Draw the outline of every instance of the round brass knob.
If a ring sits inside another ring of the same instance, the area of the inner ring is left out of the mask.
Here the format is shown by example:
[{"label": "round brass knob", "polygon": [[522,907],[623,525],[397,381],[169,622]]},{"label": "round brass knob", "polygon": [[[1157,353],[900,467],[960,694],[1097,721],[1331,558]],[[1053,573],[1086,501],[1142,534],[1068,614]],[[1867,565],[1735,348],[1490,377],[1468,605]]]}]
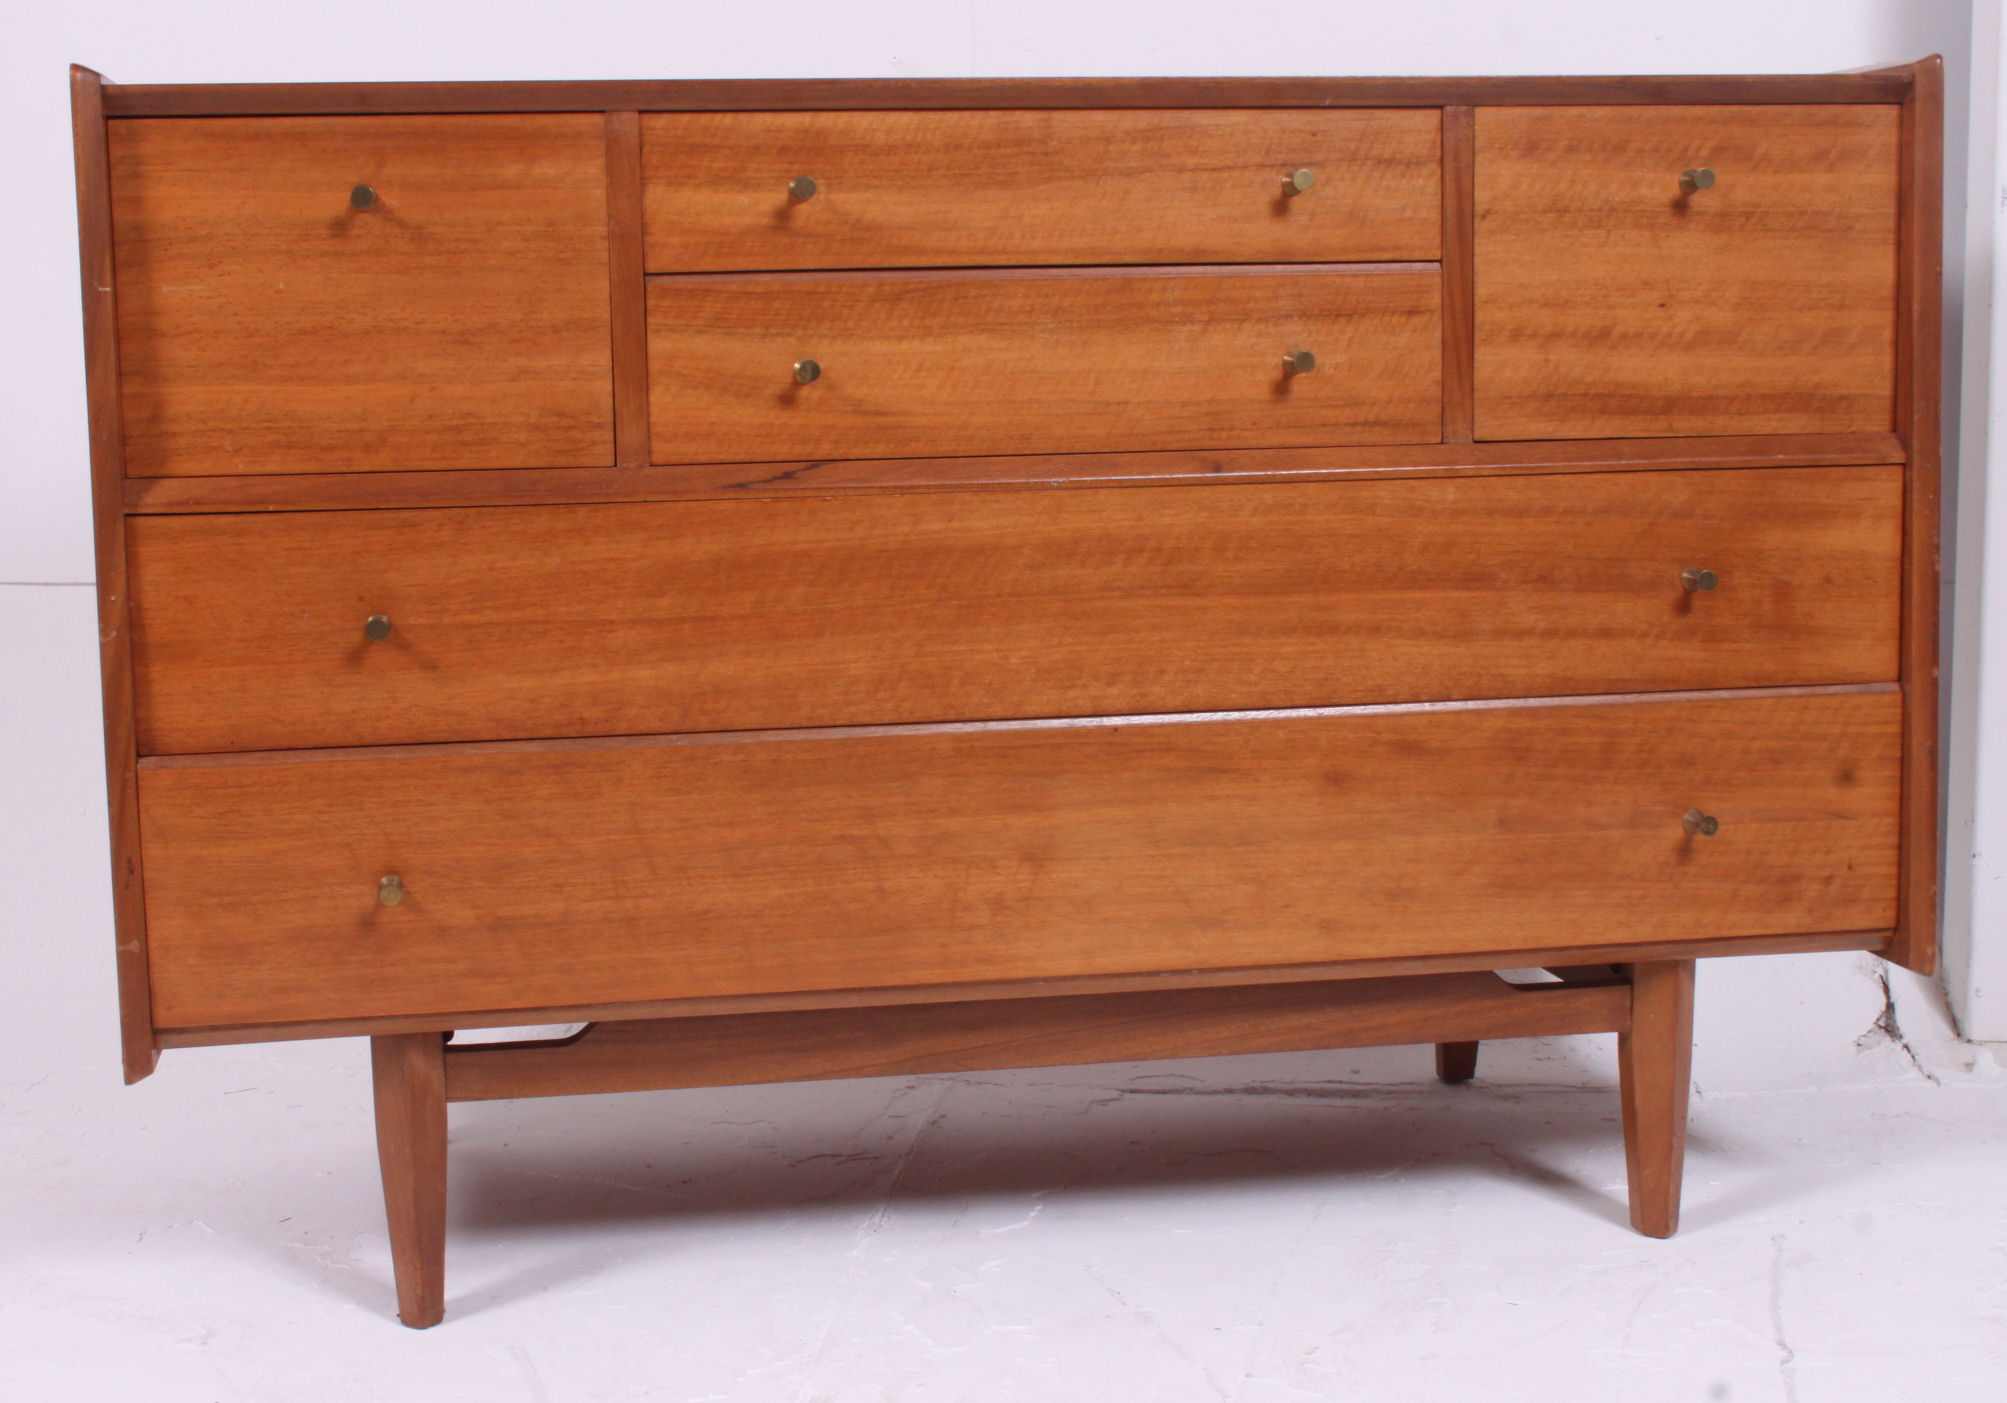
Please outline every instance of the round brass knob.
[{"label": "round brass knob", "polygon": [[1315,186],[1315,174],[1310,168],[1299,168],[1284,176],[1282,180],[1285,195],[1297,195],[1307,193]]},{"label": "round brass knob", "polygon": [[795,362],[793,366],[793,377],[796,382],[804,385],[815,382],[822,375],[822,368],[815,359],[803,359]]},{"label": "round brass knob", "polygon": [[1703,592],[1716,590],[1718,583],[1718,577],[1715,571],[1689,567],[1681,573],[1681,583],[1688,592],[1698,591]]},{"label": "round brass knob", "polygon": [[372,187],[366,184],[358,184],[351,190],[349,198],[353,208],[358,211],[368,211],[376,205],[378,198],[377,194]]},{"label": "round brass knob", "polygon": [[1282,359],[1285,373],[1292,376],[1310,373],[1316,369],[1317,363],[1314,353],[1308,350],[1293,350],[1285,353]]},{"label": "round brass knob", "polygon": [[791,199],[797,202],[805,201],[816,195],[819,189],[818,182],[811,176],[802,175],[794,178],[789,182],[788,193]]},{"label": "round brass knob", "polygon": [[1682,821],[1684,829],[1689,835],[1712,836],[1718,832],[1720,826],[1717,818],[1698,809],[1689,809],[1684,813]]},{"label": "round brass knob", "polygon": [[378,613],[368,617],[364,626],[365,637],[373,641],[381,641],[389,636],[392,630],[392,623],[388,615]]},{"label": "round brass knob", "polygon": [[1716,182],[1716,173],[1710,168],[1694,168],[1682,171],[1679,181],[1681,191],[1685,194],[1690,195],[1713,187]]},{"label": "round brass knob", "polygon": [[395,906],[401,903],[404,898],[405,892],[401,876],[394,874],[389,874],[380,878],[378,889],[378,899],[381,904],[387,906]]}]

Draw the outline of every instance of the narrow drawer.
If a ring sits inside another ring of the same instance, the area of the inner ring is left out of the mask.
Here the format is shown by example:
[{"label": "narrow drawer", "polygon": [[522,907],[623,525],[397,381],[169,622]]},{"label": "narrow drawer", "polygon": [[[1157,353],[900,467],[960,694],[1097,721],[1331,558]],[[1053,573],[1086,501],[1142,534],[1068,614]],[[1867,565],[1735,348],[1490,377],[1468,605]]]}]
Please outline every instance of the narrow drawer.
[{"label": "narrow drawer", "polygon": [[597,114],[138,119],[110,123],[111,192],[118,281],[118,340],[127,473],[138,477],[610,464],[612,460],[611,373],[604,122]]},{"label": "narrow drawer", "polygon": [[[648,289],[650,405],[654,459],[657,463],[1428,442],[1441,438],[1440,274],[1434,266],[1324,265],[1306,268],[1275,267],[692,275],[651,279]],[[1289,373],[1284,357],[1301,350],[1316,358],[1310,373]]]},{"label": "narrow drawer", "polygon": [[[1590,692],[1886,681],[1897,675],[1901,468],[1875,466],[568,506],[133,518],[129,531],[140,748],[146,753],[1277,707]],[[1686,570],[1714,572],[1714,590],[1687,589]],[[372,641],[364,623],[379,614],[390,631]]]},{"label": "narrow drawer", "polygon": [[[651,114],[642,118],[647,267],[654,271],[1069,264],[1324,261],[1438,258],[1440,250],[1440,116],[1435,110],[1247,110],[767,112]],[[1309,170],[1311,187],[1298,192],[1283,180]]]},{"label": "narrow drawer", "polygon": [[[1892,687],[1874,693],[1301,715],[1287,718],[759,739],[366,752],[280,762],[156,762],[140,771],[140,797],[154,1015],[166,1029],[676,998],[1294,964],[1329,960],[1887,928],[1894,922],[1900,698]],[[1696,807],[1719,821],[1713,837],[1689,833],[1682,817]],[[381,903],[384,877],[398,877],[401,903]]]},{"label": "narrow drawer", "polygon": [[1479,108],[1476,118],[1476,429],[1481,440],[1889,430],[1894,412],[1899,108],[1850,106]]}]

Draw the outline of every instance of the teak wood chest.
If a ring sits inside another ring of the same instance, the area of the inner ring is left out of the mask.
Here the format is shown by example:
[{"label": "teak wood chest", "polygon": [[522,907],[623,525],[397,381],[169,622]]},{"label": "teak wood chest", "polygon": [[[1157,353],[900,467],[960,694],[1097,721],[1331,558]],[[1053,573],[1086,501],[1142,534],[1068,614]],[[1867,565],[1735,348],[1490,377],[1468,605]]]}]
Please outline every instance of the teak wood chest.
[{"label": "teak wood chest", "polygon": [[[1941,69],[1936,59],[1868,74],[1721,78],[735,82],[122,87],[73,71],[120,986],[129,1077],[171,1046],[368,1033],[401,1318],[441,1318],[448,1100],[1433,1041],[1442,1078],[1468,1079],[1482,1038],[1616,1031],[1634,1224],[1662,1236],[1676,1224],[1696,957],[1862,949],[1926,971],[1934,961]],[[454,1045],[452,1029],[589,1022],[566,1041]]]}]

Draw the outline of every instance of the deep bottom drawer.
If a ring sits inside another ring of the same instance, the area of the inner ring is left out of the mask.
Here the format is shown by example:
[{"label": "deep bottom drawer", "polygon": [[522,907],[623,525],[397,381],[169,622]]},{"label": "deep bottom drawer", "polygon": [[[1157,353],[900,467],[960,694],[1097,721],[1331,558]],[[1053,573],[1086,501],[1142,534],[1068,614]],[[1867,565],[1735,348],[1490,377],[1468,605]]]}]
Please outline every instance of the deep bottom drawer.
[{"label": "deep bottom drawer", "polygon": [[[1290,964],[1328,960],[1891,927],[1896,910],[1899,694],[1886,688],[1860,692],[1284,714],[1229,719],[762,738],[713,737],[307,754],[284,760],[154,761],[140,774],[145,886],[156,1023],[172,1028],[569,1005],[684,997]],[[1689,834],[1681,816],[1698,807],[1720,820],[1714,836]],[[401,878],[401,903],[380,903],[380,878]]]}]

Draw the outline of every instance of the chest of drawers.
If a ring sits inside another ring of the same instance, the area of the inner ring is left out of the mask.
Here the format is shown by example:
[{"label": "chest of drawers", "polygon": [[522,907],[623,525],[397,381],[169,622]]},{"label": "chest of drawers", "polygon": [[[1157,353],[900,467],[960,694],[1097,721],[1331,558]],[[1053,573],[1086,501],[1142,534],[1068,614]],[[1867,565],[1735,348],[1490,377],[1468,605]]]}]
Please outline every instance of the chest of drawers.
[{"label": "chest of drawers", "polygon": [[[1483,1038],[1617,1032],[1634,1224],[1658,1236],[1676,1226],[1696,958],[1858,948],[1925,970],[1934,958],[1940,66],[1931,60],[1878,73],[1787,78],[796,82],[119,87],[73,72],[121,1006],[129,1078],[176,1045],[369,1034],[401,1318],[425,1326],[442,1316],[446,1103],[466,1099],[1431,1041],[1444,1080],[1469,1079]],[[587,1022],[564,1041],[456,1045],[454,1029]]]}]

